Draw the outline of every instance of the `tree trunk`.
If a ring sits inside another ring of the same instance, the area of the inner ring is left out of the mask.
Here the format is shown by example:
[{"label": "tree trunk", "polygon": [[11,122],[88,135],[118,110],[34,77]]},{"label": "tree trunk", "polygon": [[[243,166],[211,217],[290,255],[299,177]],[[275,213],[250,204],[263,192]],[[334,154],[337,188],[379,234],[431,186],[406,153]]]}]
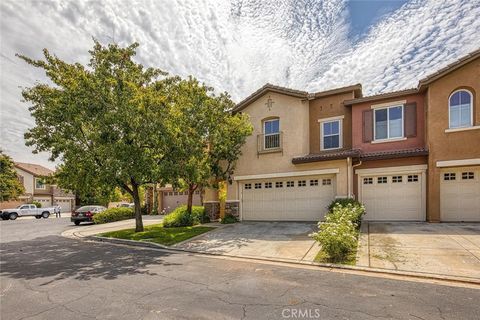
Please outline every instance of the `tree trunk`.
[{"label": "tree trunk", "polygon": [[134,202],[135,208],[135,222],[136,220],[135,232],[143,232],[144,230],[142,218],[141,206],[141,202],[139,194],[139,189],[137,184],[136,183],[132,183],[132,194]]},{"label": "tree trunk", "polygon": [[193,199],[193,197],[194,193],[198,186],[194,184],[189,184],[188,191],[187,209],[187,211],[190,215],[192,213]]}]

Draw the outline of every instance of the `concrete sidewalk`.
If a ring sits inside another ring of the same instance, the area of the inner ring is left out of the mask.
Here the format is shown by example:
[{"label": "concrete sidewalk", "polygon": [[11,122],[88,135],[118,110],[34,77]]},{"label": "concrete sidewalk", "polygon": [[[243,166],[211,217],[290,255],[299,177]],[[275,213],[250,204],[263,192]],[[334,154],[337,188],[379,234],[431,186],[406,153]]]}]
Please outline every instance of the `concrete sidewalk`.
[{"label": "concrete sidewalk", "polygon": [[[62,236],[69,238],[83,238],[96,235],[102,233],[126,229],[135,228],[135,219],[130,219],[104,224],[81,224],[80,226],[67,230],[62,233]],[[163,216],[152,216],[143,216],[143,222],[144,226],[146,226],[160,223],[163,219]]]}]

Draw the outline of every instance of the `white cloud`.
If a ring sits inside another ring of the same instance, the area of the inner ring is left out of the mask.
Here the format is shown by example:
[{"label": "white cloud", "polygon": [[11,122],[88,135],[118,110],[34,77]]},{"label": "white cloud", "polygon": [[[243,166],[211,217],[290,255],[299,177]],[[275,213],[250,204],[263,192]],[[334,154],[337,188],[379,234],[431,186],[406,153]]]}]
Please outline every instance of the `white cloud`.
[{"label": "white cloud", "polygon": [[361,81],[367,93],[391,90],[414,86],[420,77],[477,48],[480,31],[480,5],[473,1],[428,1],[411,3],[384,17],[361,41],[353,44],[348,37],[349,27],[346,1],[264,1],[260,0],[212,1],[181,0],[165,2],[152,1],[6,1],[0,3],[1,33],[1,79],[0,146],[17,160],[47,163],[46,156],[32,156],[29,149],[24,146],[23,133],[34,123],[21,99],[19,86],[31,86],[37,80],[44,80],[44,76],[15,57],[15,52],[41,59],[41,50],[45,47],[65,60],[86,63],[93,36],[103,42],[115,41],[124,45],[136,41],[140,43],[138,58],[141,63],[184,76],[191,74],[220,90],[228,90],[237,101],[267,82],[301,89],[320,90]]}]

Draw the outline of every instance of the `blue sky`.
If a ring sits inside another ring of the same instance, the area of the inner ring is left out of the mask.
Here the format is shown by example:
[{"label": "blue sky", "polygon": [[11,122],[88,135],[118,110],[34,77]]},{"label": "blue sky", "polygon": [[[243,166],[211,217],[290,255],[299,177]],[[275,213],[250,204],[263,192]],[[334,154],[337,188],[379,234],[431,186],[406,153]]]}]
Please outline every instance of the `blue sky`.
[{"label": "blue sky", "polygon": [[167,1],[127,0],[57,0],[2,0],[0,4],[0,147],[17,161],[32,162],[54,167],[45,154],[35,155],[24,144],[23,133],[34,125],[27,106],[21,102],[20,87],[32,86],[36,81],[45,81],[45,75],[14,57],[17,52],[33,58],[42,58],[42,49],[47,48],[66,61],[87,63],[93,37],[104,43],[111,41],[113,34],[116,42],[124,46],[138,41],[140,45],[136,59],[146,66],[156,67],[173,74],[184,76],[192,75],[221,91],[228,91],[235,101],[239,101],[267,82],[283,86],[314,92],[362,82],[365,95],[414,87],[420,79],[479,47],[480,41],[480,1],[447,0],[374,1],[320,0],[173,0]]}]

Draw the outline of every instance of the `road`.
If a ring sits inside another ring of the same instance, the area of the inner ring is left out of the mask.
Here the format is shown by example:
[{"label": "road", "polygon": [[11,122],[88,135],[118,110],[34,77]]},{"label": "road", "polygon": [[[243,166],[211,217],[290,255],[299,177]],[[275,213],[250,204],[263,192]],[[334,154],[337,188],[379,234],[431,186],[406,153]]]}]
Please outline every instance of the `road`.
[{"label": "road", "polygon": [[2,319],[235,319],[464,319],[478,319],[480,312],[480,289],[425,283],[319,270],[312,267],[292,267],[241,260],[217,258],[184,253],[176,253],[81,241],[61,237],[60,233],[71,226],[67,219],[31,220],[1,221],[0,310]]}]

